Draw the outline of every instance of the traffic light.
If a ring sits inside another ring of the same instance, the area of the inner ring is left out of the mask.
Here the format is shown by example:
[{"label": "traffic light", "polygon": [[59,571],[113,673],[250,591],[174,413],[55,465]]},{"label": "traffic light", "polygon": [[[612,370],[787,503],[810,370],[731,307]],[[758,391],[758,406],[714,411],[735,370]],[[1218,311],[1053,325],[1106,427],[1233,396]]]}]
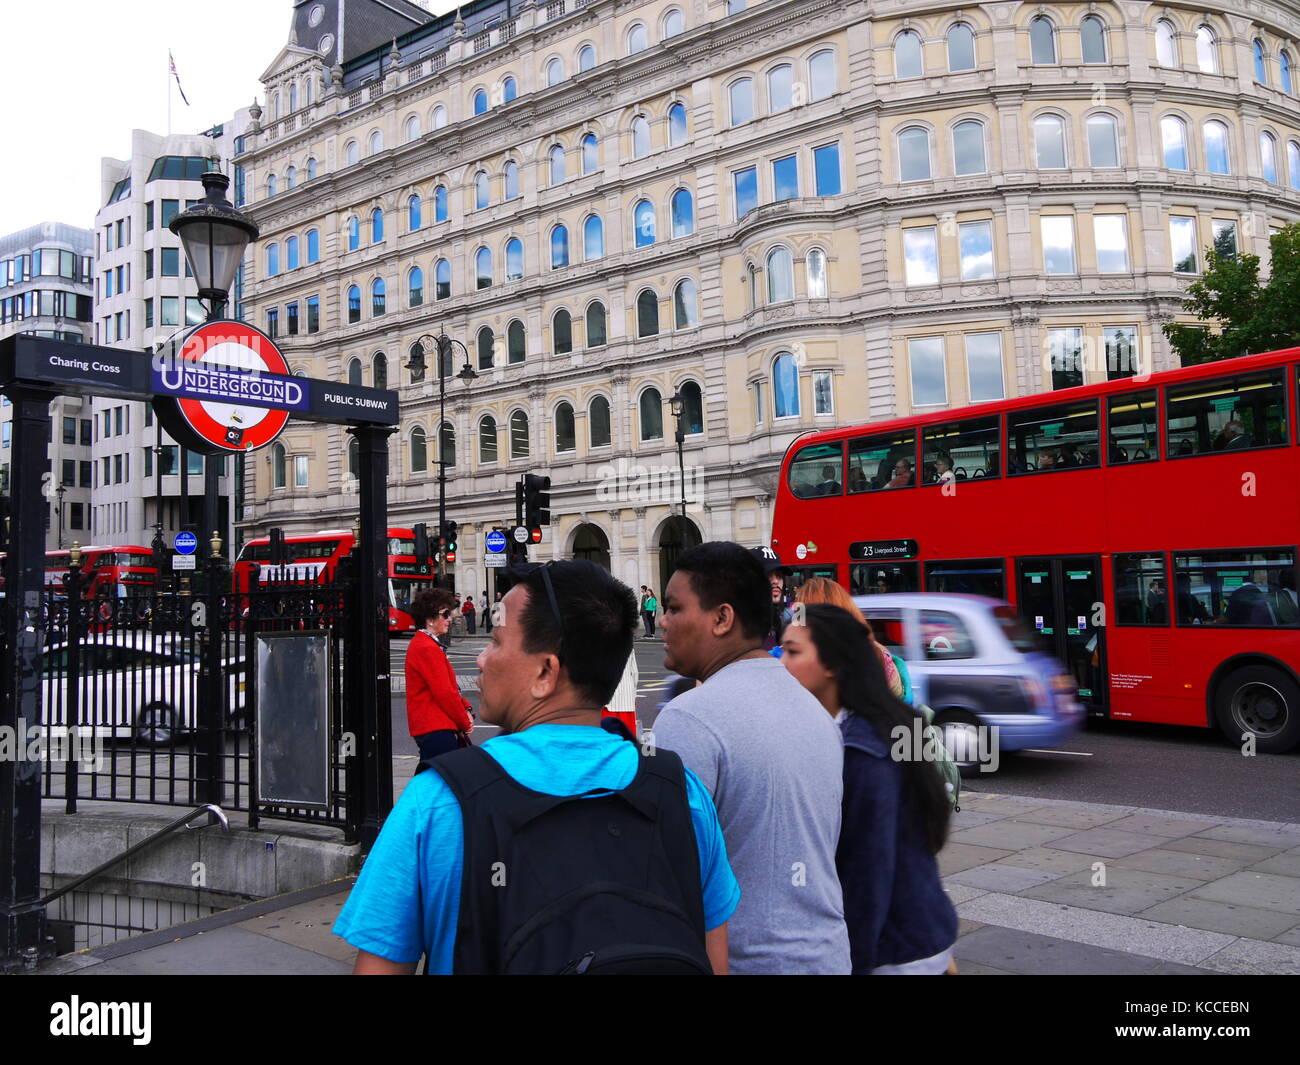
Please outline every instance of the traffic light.
[{"label": "traffic light", "polygon": [[429,557],[429,541],[426,523],[421,522],[413,525],[414,541],[414,554],[419,565],[427,564]]},{"label": "traffic light", "polygon": [[550,494],[551,480],[548,476],[531,474],[524,476],[524,525],[530,528],[550,524]]},{"label": "traffic light", "polygon": [[[444,543],[446,552],[454,553],[457,549],[456,543],[458,530],[458,523],[453,520],[446,520],[440,534],[440,538]],[[454,559],[448,559],[448,561],[454,561]]]},{"label": "traffic light", "polygon": [[283,529],[272,527],[269,532],[269,564],[282,567],[287,561],[287,553]]}]

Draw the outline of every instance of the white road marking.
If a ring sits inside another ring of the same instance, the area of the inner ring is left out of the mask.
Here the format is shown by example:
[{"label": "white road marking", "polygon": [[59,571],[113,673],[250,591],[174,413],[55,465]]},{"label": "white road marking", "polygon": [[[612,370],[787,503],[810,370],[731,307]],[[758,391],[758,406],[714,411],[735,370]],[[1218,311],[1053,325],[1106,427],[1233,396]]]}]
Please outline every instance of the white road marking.
[{"label": "white road marking", "polygon": [[1082,752],[1068,751],[1049,749],[1041,749],[1027,748],[1022,750],[1026,752],[1035,753],[1061,754],[1082,757],[1090,757],[1094,756],[1093,752]]}]

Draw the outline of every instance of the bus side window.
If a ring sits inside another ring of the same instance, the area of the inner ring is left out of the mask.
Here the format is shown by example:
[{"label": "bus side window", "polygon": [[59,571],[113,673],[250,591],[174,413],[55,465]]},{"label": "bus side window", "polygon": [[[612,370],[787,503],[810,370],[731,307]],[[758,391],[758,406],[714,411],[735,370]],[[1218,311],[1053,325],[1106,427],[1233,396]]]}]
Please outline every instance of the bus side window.
[{"label": "bus side window", "polygon": [[1158,447],[1156,391],[1151,390],[1139,393],[1132,393],[1109,398],[1107,406],[1107,456],[1110,464],[1152,461],[1158,459]]},{"label": "bus side window", "polygon": [[1169,388],[1166,393],[1167,455],[1173,457],[1274,446],[1287,441],[1285,386],[1283,370],[1265,373],[1207,380]]},{"label": "bus side window", "polygon": [[1168,589],[1164,554],[1160,553],[1143,554],[1118,554],[1113,560],[1117,622],[1121,625],[1152,625],[1167,626],[1170,622]]},{"label": "bus side window", "polygon": [[788,484],[793,495],[799,499],[806,499],[842,495],[843,443],[837,442],[829,444],[811,444],[799,450],[790,463],[788,475]]}]

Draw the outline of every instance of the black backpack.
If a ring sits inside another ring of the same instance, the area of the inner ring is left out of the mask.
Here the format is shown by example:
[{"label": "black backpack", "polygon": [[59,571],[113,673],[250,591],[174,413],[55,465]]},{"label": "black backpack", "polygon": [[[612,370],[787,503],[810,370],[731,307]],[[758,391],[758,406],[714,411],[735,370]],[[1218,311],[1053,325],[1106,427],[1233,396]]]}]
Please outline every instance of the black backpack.
[{"label": "black backpack", "polygon": [[624,791],[557,797],[529,790],[509,776],[489,754],[475,747],[449,752],[421,764],[439,772],[460,802],[464,826],[464,866],[453,965],[456,974],[711,975],[706,951],[700,864],[680,757],[662,749],[640,757],[637,774]]}]

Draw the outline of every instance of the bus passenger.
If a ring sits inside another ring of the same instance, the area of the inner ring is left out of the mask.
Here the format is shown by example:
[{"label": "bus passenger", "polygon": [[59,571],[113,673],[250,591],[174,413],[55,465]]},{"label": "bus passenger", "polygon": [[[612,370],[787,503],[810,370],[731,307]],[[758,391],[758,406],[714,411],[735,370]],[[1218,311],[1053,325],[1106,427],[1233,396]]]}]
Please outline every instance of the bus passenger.
[{"label": "bus passenger", "polygon": [[905,459],[900,459],[894,464],[894,475],[884,487],[892,489],[911,486],[913,477],[912,463]]},{"label": "bus passenger", "polygon": [[941,456],[936,459],[935,465],[936,469],[936,483],[943,484],[953,483],[955,480],[955,475],[952,469],[951,460],[945,456]]},{"label": "bus passenger", "polygon": [[824,496],[839,495],[841,491],[841,485],[836,476],[838,472],[834,466],[828,464],[822,467],[822,482],[813,490],[813,495]]}]

